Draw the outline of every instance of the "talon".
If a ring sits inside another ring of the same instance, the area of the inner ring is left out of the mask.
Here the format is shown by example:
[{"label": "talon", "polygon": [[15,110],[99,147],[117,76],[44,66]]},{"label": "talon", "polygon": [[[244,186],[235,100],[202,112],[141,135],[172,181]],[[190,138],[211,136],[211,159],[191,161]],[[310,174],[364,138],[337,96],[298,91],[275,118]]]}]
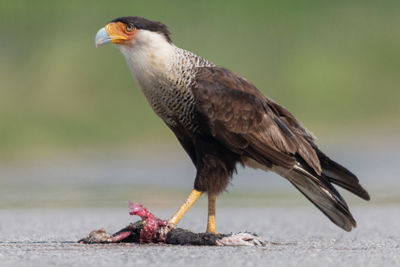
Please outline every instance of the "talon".
[{"label": "talon", "polygon": [[207,230],[206,233],[209,233],[217,235],[220,233],[218,232],[214,230],[215,231]]},{"label": "talon", "polygon": [[173,223],[168,223],[166,226],[166,227],[168,230],[172,230],[178,228],[176,227],[178,226]]}]

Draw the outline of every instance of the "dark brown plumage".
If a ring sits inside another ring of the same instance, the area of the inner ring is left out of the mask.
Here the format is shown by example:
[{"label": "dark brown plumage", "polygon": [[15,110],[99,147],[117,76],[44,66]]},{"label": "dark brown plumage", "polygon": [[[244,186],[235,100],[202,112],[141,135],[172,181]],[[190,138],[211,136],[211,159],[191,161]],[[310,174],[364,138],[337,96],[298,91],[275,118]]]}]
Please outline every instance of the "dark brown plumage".
[{"label": "dark brown plumage", "polygon": [[[364,199],[369,200],[368,192],[360,185],[356,176],[339,164],[330,159],[318,149],[313,136],[295,118],[289,111],[266,97],[253,85],[241,76],[214,64],[188,51],[178,48],[172,44],[167,27],[163,24],[138,17],[124,17],[113,20],[117,25],[107,25],[127,60],[133,75],[138,82],[152,107],[155,111],[173,131],[193,162],[197,170],[194,186],[194,190],[180,210],[169,221],[175,225],[203,191],[209,193],[209,224],[208,231],[215,232],[215,195],[225,190],[237,164],[274,171],[287,179],[332,221],[349,232],[356,224],[344,200],[332,185],[337,184]],[[110,37],[102,28],[99,32],[95,44],[107,43]],[[136,31],[127,32],[124,28],[124,24],[136,27]],[[119,28],[122,33],[118,36]]]},{"label": "dark brown plumage", "polygon": [[[312,135],[305,130],[289,111],[265,97],[251,84],[243,78],[226,69],[219,67],[199,67],[192,89],[196,99],[196,105],[197,111],[207,122],[200,128],[203,135],[207,136],[209,141],[207,143],[211,148],[206,149],[205,155],[213,154],[212,160],[209,164],[216,165],[215,160],[221,165],[219,173],[218,188],[214,183],[214,179],[201,179],[201,175],[196,177],[195,187],[199,190],[210,189],[220,191],[224,189],[226,184],[220,181],[223,174],[227,182],[233,171],[236,162],[245,163],[249,158],[266,167],[273,169],[286,178],[337,225],[348,231],[356,224],[344,200],[331,184],[332,183],[339,185],[364,199],[369,200],[369,196],[359,183],[357,177],[345,168],[327,157],[317,148]],[[209,166],[203,163],[198,169],[198,173],[203,173],[203,165]],[[196,187],[198,179],[202,181],[203,187]]]}]

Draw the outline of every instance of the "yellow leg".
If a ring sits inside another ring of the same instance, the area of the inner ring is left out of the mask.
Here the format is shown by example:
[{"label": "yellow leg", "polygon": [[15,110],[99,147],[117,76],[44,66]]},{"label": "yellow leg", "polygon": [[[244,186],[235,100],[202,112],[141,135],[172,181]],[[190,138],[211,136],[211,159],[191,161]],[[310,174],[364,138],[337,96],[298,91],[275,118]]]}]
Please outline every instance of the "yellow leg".
[{"label": "yellow leg", "polygon": [[204,192],[198,191],[194,189],[190,194],[186,200],[178,210],[168,221],[168,225],[173,226],[171,227],[176,227],[176,226],[183,216],[189,209],[197,200],[202,194]]},{"label": "yellow leg", "polygon": [[217,234],[216,230],[215,219],[215,214],[216,198],[216,194],[213,194],[209,193],[208,196],[208,220],[206,232],[211,233]]}]

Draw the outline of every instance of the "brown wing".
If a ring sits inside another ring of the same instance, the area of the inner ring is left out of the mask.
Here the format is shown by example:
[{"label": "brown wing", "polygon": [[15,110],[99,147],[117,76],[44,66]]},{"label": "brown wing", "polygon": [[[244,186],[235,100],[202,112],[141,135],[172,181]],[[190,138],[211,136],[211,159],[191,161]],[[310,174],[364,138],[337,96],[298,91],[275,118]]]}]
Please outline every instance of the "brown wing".
[{"label": "brown wing", "polygon": [[192,89],[196,99],[196,109],[208,119],[211,133],[216,139],[225,144],[233,151],[250,156],[257,161],[268,166],[276,165],[291,169],[296,164],[296,156],[300,156],[318,174],[322,173],[320,163],[314,148],[313,138],[287,110],[267,98],[254,86],[246,80],[238,75],[221,67],[203,67],[198,70]]}]

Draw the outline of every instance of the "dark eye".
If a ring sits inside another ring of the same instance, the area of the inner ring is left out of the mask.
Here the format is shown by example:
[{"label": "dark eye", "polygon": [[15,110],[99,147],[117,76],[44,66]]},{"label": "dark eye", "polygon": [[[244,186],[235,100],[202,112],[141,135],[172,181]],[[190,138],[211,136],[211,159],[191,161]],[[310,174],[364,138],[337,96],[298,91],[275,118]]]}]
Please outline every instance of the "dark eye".
[{"label": "dark eye", "polygon": [[134,28],[134,26],[130,24],[127,24],[126,27],[127,32],[128,31],[132,31]]}]

